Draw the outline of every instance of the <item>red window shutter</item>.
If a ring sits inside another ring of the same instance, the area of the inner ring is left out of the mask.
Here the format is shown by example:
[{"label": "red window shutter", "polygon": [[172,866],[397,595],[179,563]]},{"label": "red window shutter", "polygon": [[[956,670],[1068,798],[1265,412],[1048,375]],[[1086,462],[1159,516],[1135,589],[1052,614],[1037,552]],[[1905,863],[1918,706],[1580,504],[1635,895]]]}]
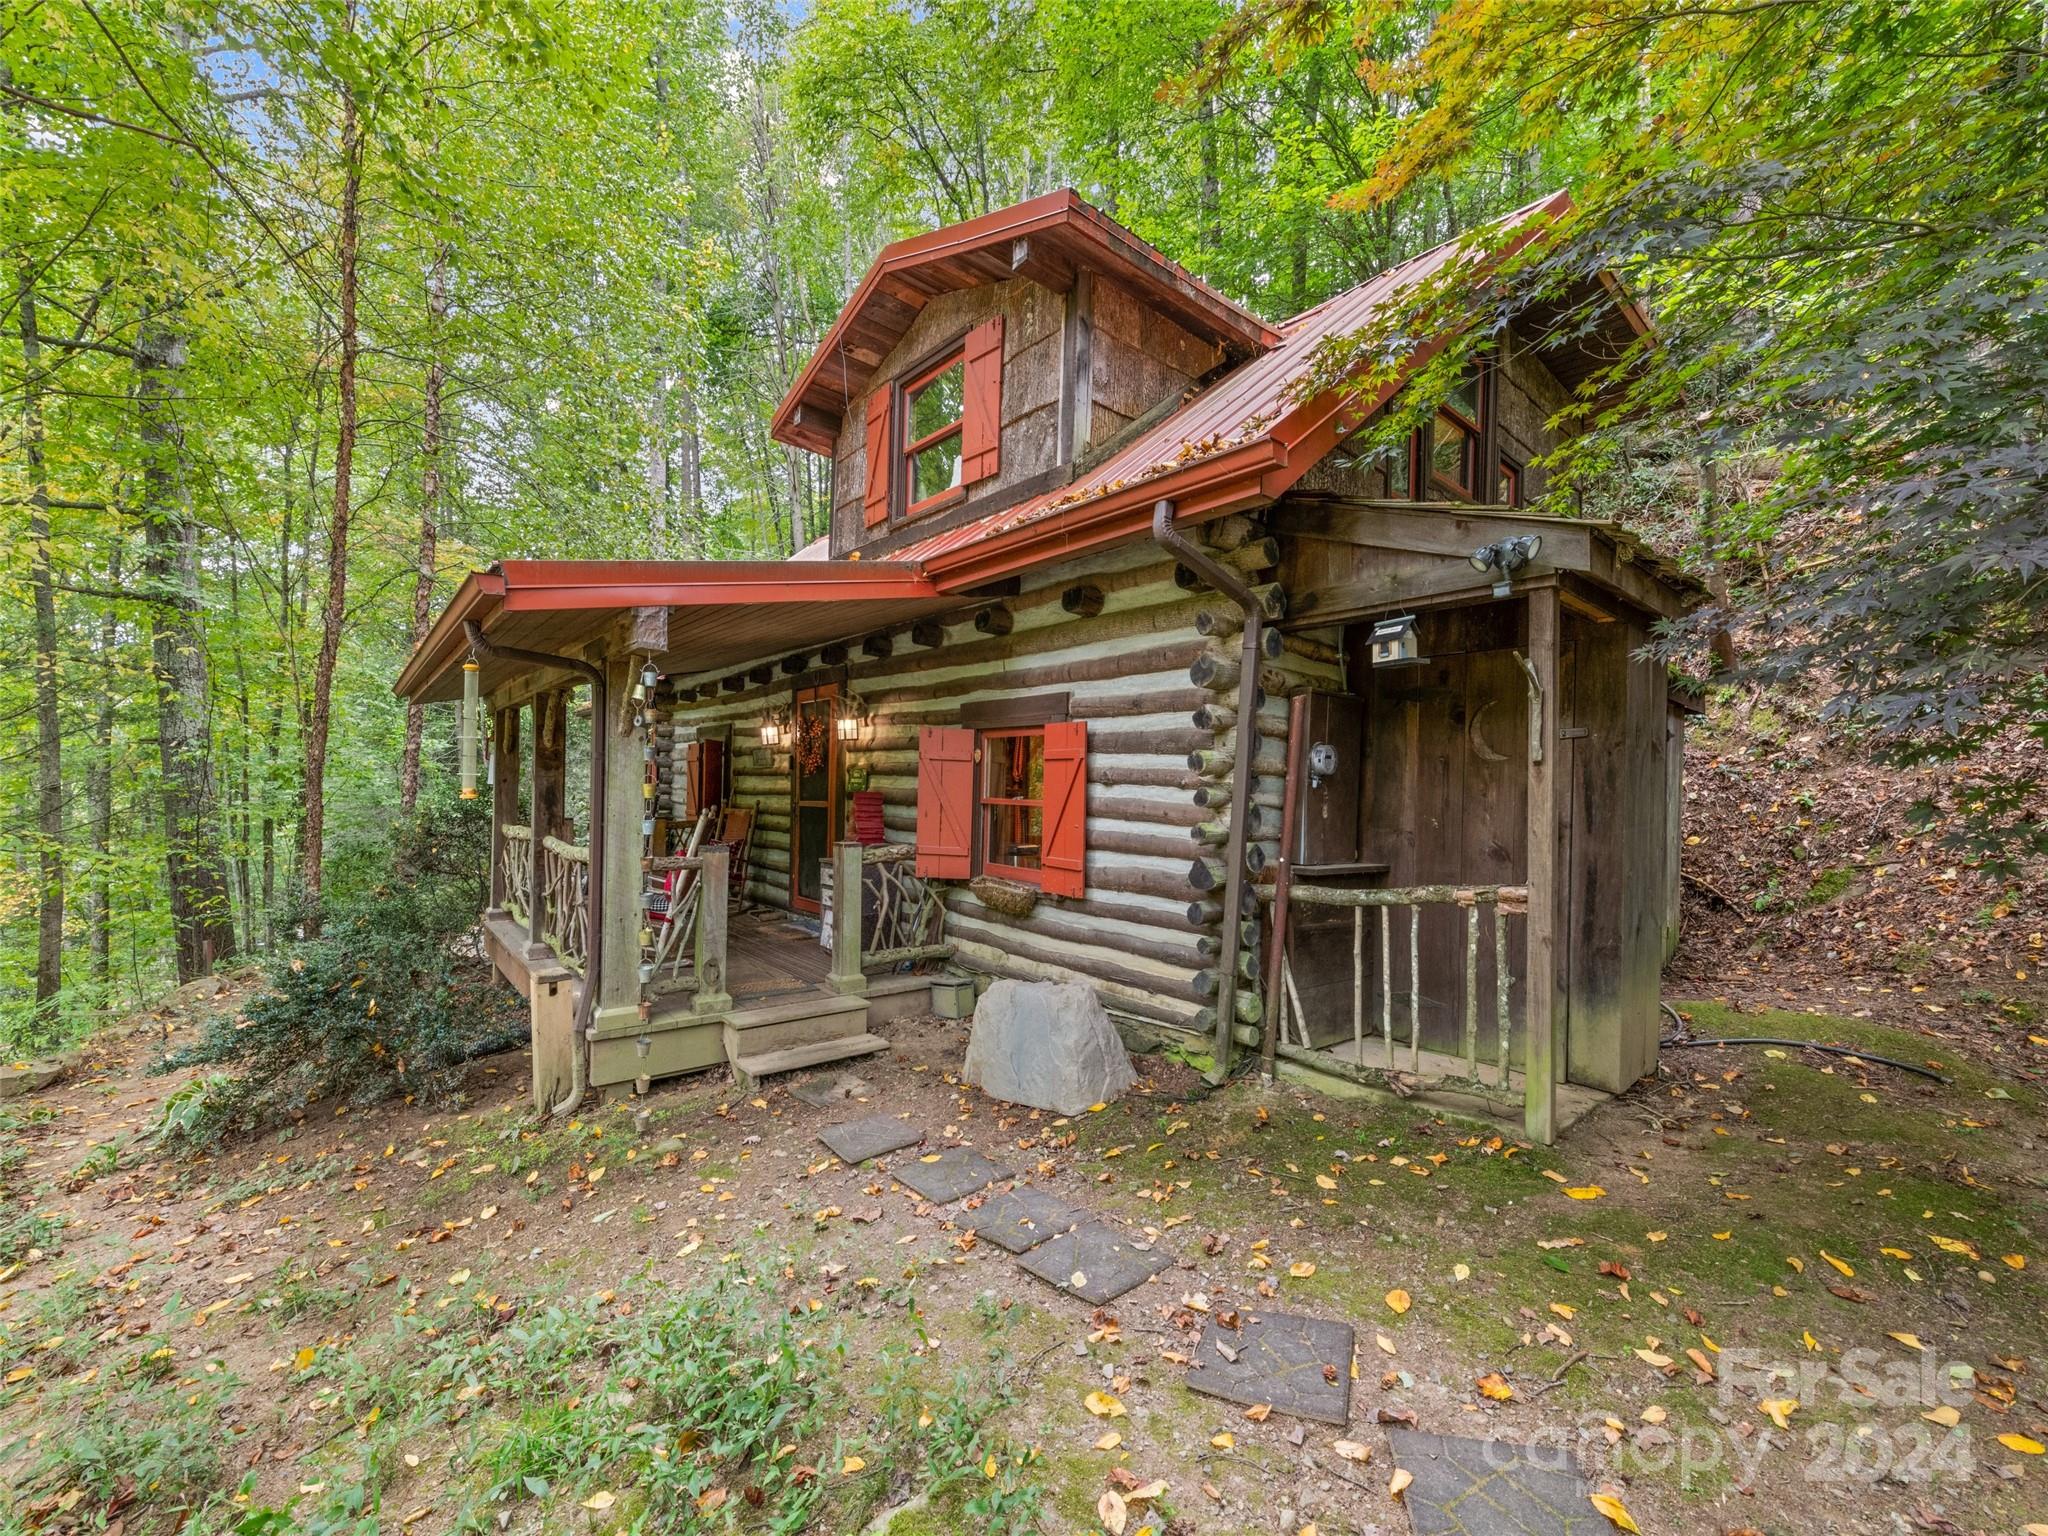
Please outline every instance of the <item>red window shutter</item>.
[{"label": "red window shutter", "polygon": [[1044,753],[1042,889],[1049,894],[1079,897],[1084,893],[1086,838],[1086,723],[1076,721],[1050,723],[1045,726]]},{"label": "red window shutter", "polygon": [[969,485],[999,472],[1002,411],[1003,317],[998,315],[971,329],[965,340],[963,391],[962,482]]},{"label": "red window shutter", "polygon": [[921,877],[965,880],[972,875],[972,822],[974,806],[975,736],[971,729],[955,727],[924,727],[920,730],[915,872]]},{"label": "red window shutter", "polygon": [[869,399],[866,420],[866,446],[864,500],[864,526],[873,527],[887,523],[889,512],[892,459],[891,407],[893,390],[893,384],[876,391]]}]

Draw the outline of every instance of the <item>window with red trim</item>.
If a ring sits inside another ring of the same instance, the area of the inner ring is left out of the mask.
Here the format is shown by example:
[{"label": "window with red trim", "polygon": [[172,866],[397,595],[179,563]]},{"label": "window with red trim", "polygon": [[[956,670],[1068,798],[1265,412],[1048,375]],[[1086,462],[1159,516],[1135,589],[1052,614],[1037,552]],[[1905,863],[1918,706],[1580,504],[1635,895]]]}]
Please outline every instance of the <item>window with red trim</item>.
[{"label": "window with red trim", "polygon": [[1438,410],[1431,427],[1429,473],[1434,486],[1466,500],[1478,500],[1480,493],[1480,455],[1483,421],[1482,415],[1484,395],[1481,374],[1476,368],[1468,370]]},{"label": "window with red trim", "polygon": [[1038,884],[1044,846],[1045,729],[1041,726],[979,732],[982,770],[980,803],[981,865],[984,872]]},{"label": "window with red trim", "polygon": [[1518,506],[1522,504],[1522,467],[1503,455],[1500,460],[1495,502],[1504,506]]},{"label": "window with red trim", "polygon": [[905,517],[913,517],[951,496],[961,488],[965,376],[964,348],[954,350],[907,381],[903,386],[904,412],[903,445]]}]

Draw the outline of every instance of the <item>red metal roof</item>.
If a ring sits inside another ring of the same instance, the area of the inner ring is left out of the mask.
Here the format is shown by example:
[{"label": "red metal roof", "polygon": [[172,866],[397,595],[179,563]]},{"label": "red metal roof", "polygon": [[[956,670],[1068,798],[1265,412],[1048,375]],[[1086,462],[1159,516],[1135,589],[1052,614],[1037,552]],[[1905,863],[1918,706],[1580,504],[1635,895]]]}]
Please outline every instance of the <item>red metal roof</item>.
[{"label": "red metal roof", "polygon": [[[923,565],[942,589],[957,590],[1144,531],[1155,500],[1171,497],[1183,518],[1204,517],[1269,500],[1282,493],[1335,445],[1339,412],[1353,423],[1383,404],[1405,378],[1440,351],[1444,337],[1420,345],[1396,379],[1369,399],[1330,389],[1308,398],[1299,397],[1323,342],[1361,330],[1395,297],[1441,270],[1463,248],[1460,240],[1429,250],[1281,324],[1279,347],[1241,365],[1118,451],[1065,486],[890,552],[890,559]],[[1561,192],[1508,215],[1494,226],[1511,235],[1493,259],[1502,258],[1536,235],[1542,223],[1570,205]]]},{"label": "red metal roof", "polygon": [[774,413],[770,433],[780,441],[830,455],[840,420],[931,296],[1026,276],[1057,289],[1071,286],[1077,269],[1104,273],[1138,289],[1149,303],[1239,357],[1276,345],[1280,337],[1271,326],[1192,275],[1071,191],[1062,189],[993,213],[888,245],[877,258]]},{"label": "red metal roof", "polygon": [[[465,623],[475,620],[498,645],[557,654],[581,654],[581,648],[603,637],[620,613],[645,606],[669,609],[668,650],[656,661],[666,670],[708,670],[758,660],[762,655],[840,640],[958,606],[958,599],[942,593],[917,567],[894,561],[506,561],[486,571],[471,572],[402,669],[394,688],[398,694],[430,701],[455,697],[468,644]],[[520,667],[493,661],[484,665],[483,685],[493,689]]]}]

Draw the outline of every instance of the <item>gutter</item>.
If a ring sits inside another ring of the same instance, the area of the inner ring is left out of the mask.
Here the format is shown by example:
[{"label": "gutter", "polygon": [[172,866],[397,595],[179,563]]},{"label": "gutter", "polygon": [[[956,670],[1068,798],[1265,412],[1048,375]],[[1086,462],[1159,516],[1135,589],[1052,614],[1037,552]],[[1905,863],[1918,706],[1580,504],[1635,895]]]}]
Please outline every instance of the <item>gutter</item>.
[{"label": "gutter", "polygon": [[1263,613],[1247,582],[1175,528],[1175,502],[1163,498],[1153,505],[1152,539],[1239,607],[1244,616],[1236,705],[1236,735],[1224,895],[1225,919],[1218,962],[1217,1015],[1213,1065],[1207,1080],[1218,1085],[1229,1076],[1239,979],[1238,972],[1246,872],[1245,860],[1253,760],[1257,741],[1258,684]]},{"label": "gutter", "polygon": [[591,824],[588,841],[590,862],[587,898],[587,955],[584,981],[572,1027],[576,1047],[572,1052],[572,1078],[569,1096],[551,1108],[550,1115],[566,1115],[577,1110],[587,1090],[589,1042],[603,961],[604,835],[607,806],[607,757],[608,703],[604,670],[583,659],[494,645],[475,620],[463,620],[471,656],[545,667],[561,667],[588,679],[592,688],[592,718],[590,780]]}]

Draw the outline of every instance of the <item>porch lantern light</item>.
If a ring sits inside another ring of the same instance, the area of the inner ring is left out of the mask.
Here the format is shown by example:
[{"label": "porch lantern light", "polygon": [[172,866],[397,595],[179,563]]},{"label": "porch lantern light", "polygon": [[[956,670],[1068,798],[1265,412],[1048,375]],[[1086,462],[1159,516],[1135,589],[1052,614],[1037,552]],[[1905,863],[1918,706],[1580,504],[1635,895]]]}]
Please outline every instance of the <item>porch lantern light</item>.
[{"label": "porch lantern light", "polygon": [[858,740],[866,722],[867,710],[863,700],[856,694],[848,693],[841,700],[835,722],[835,730],[842,743],[851,743]]},{"label": "porch lantern light", "polygon": [[784,711],[771,711],[763,720],[759,728],[760,743],[763,748],[773,751],[788,745],[789,729],[788,717]]},{"label": "porch lantern light", "polygon": [[477,799],[477,720],[479,708],[479,663],[473,658],[465,661],[463,668],[463,689],[459,727],[460,767],[460,798],[466,800]]},{"label": "porch lantern light", "polygon": [[1415,616],[1408,615],[1377,621],[1370,634],[1371,660],[1375,668],[1392,668],[1422,666],[1427,662],[1420,654]]},{"label": "porch lantern light", "polygon": [[1470,555],[1469,560],[1474,569],[1483,573],[1490,570],[1497,574],[1491,593],[1497,598],[1505,598],[1511,595],[1513,576],[1537,558],[1542,542],[1540,535],[1526,534],[1508,538],[1480,547]]}]

